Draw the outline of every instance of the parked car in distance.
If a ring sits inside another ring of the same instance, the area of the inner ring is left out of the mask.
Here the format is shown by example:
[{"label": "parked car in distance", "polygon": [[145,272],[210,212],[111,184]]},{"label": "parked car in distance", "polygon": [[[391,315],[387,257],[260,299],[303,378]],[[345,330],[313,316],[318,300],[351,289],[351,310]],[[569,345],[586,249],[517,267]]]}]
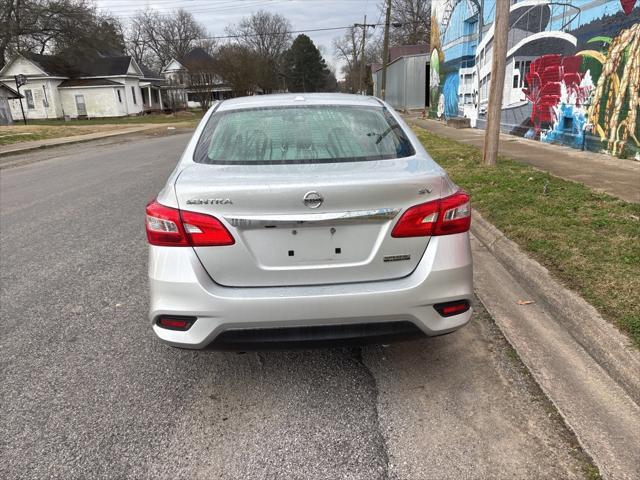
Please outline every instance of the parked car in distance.
[{"label": "parked car in distance", "polygon": [[219,102],[206,113],[162,191],[146,207],[146,229],[149,245],[150,320],[157,337],[174,347],[236,349],[317,343],[381,342],[450,333],[471,320],[472,264],[469,236],[470,198],[451,181],[444,170],[433,161],[404,121],[390,106],[375,98],[341,94],[284,94],[238,98]]}]

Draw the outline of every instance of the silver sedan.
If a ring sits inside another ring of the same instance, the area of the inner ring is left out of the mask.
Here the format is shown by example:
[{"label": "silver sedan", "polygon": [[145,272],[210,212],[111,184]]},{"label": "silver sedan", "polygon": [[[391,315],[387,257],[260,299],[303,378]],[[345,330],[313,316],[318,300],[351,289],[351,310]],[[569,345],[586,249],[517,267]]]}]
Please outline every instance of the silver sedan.
[{"label": "silver sedan", "polygon": [[404,121],[390,106],[372,97],[337,94],[286,94],[239,98],[218,103],[205,115],[163,189],[146,208],[146,228],[149,245],[150,319],[157,337],[170,345],[189,348],[244,348],[319,343],[379,342],[449,333],[465,325],[471,317],[472,263],[469,238],[470,212],[469,196],[452,182],[442,168],[433,161]]}]

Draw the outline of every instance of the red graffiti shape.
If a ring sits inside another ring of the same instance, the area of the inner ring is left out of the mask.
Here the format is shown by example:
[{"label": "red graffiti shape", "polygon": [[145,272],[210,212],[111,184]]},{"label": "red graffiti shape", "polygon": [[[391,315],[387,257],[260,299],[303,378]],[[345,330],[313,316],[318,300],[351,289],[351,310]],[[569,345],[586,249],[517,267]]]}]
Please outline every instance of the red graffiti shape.
[{"label": "red graffiti shape", "polygon": [[562,94],[562,83],[566,87],[567,95],[575,99],[575,105],[581,105],[586,99],[588,92],[580,86],[583,76],[579,69],[583,59],[578,56],[572,56],[564,57],[558,54],[550,54],[539,57],[532,62],[526,77],[528,87],[522,90],[532,104],[531,120],[536,134],[540,131],[542,123],[553,123],[556,119],[555,108],[560,101]]},{"label": "red graffiti shape", "polygon": [[629,15],[632,11],[636,3],[636,0],[620,0],[621,5],[626,15]]}]

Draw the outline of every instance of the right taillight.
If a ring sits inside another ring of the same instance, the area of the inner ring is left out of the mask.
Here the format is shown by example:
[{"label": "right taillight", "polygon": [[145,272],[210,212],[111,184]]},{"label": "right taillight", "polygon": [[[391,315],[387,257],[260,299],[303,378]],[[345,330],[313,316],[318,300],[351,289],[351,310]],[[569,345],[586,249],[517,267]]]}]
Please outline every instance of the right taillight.
[{"label": "right taillight", "polygon": [[466,232],[470,227],[471,218],[470,197],[466,192],[459,191],[449,197],[417,205],[408,209],[397,222],[391,234],[394,238],[445,235]]},{"label": "right taillight", "polygon": [[154,200],[146,206],[146,230],[148,241],[151,245],[166,246],[218,246],[231,245],[235,243],[233,237],[221,222],[216,218],[212,216],[195,212],[183,211],[165,206]]}]

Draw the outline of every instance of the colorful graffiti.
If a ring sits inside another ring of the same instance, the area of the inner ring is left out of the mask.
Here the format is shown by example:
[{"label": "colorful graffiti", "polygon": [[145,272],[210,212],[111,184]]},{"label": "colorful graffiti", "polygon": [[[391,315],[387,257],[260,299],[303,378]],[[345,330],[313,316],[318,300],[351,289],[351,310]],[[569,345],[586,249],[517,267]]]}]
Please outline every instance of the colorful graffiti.
[{"label": "colorful graffiti", "polygon": [[563,103],[570,103],[579,108],[588,99],[589,87],[582,86],[583,74],[578,70],[583,60],[578,56],[565,56],[554,54],[549,54],[538,58],[532,62],[526,76],[528,87],[522,89],[527,98],[532,104],[531,119],[535,136],[539,135],[543,123],[558,123],[557,107]]},{"label": "colorful graffiti", "polygon": [[[640,147],[637,120],[640,107],[640,23],[624,30],[613,40],[605,38],[605,42],[610,43],[607,53],[594,57],[602,63],[602,72],[598,81],[589,115],[589,119],[595,127],[602,141],[607,140],[609,148],[614,155],[619,151],[623,150],[629,136],[635,141],[636,146]],[[588,56],[589,52],[580,52]],[[620,71],[623,79],[620,79]]]},{"label": "colorful graffiti", "polygon": [[[565,56],[554,54],[549,54],[538,58],[532,62],[526,76],[528,86],[522,90],[532,105],[531,120],[533,127],[524,135],[528,138],[533,138],[552,143],[562,142],[571,144],[577,148],[583,147],[585,140],[585,135],[587,124],[587,116],[586,105],[593,87],[589,70],[585,73],[579,72],[583,59],[579,56]],[[541,128],[545,124],[550,126],[546,131]]]},{"label": "colorful graffiti", "polygon": [[[640,0],[604,0],[600,2],[585,0],[529,0],[513,2],[511,6],[505,89],[503,97],[501,126],[503,131],[550,143],[558,143],[576,148],[607,152],[613,155],[640,158]],[[496,0],[432,0],[432,60],[437,59],[437,68],[431,79],[432,116],[447,118],[462,116],[470,117],[472,126],[484,128],[491,77],[491,61],[493,34],[492,23]]]},{"label": "colorful graffiti", "polygon": [[449,74],[446,78],[442,88],[444,97],[444,115],[448,118],[456,116],[458,112],[458,98],[459,78],[457,73],[454,72]]}]

